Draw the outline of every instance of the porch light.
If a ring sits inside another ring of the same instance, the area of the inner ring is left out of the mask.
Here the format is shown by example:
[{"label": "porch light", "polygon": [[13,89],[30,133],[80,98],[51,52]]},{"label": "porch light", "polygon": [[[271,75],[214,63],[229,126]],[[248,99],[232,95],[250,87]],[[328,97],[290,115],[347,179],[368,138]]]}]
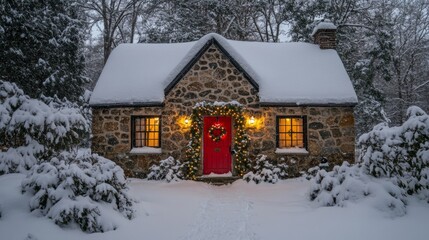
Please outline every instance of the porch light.
[{"label": "porch light", "polygon": [[184,115],[186,116],[182,116],[178,119],[178,123],[182,128],[186,129],[190,127],[191,126],[191,122],[192,122],[190,118],[191,117]]},{"label": "porch light", "polygon": [[249,116],[251,117],[247,117],[246,122],[246,127],[250,129],[257,128],[258,122],[258,120],[253,116]]},{"label": "porch light", "polygon": [[256,121],[254,117],[255,116],[251,116],[250,120],[249,118],[249,124],[252,125],[250,126],[255,125]]}]

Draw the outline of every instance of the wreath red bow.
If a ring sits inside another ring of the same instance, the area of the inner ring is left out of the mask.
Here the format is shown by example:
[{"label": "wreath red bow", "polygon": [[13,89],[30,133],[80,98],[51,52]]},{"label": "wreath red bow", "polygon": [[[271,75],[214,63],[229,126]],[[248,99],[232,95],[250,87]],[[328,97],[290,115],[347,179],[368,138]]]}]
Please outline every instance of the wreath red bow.
[{"label": "wreath red bow", "polygon": [[214,124],[208,129],[209,137],[210,137],[212,141],[217,142],[221,140],[226,133],[226,129],[220,124],[216,123],[218,124]]}]

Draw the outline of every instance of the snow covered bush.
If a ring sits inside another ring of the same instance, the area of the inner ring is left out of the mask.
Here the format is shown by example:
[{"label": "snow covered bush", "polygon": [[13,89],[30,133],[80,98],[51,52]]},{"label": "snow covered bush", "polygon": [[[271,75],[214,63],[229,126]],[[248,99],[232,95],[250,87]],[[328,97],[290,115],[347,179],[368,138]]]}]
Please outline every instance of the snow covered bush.
[{"label": "snow covered bush", "polygon": [[345,162],[340,166],[335,166],[333,171],[327,172],[323,170],[318,171],[315,177],[310,180],[310,187],[309,194],[310,200],[315,202],[320,206],[344,206],[347,201],[356,201],[364,198],[370,196],[374,206],[375,207],[394,216],[401,216],[406,213],[405,198],[405,191],[390,181],[390,179],[377,179],[366,174],[363,168],[359,165],[351,165]]},{"label": "snow covered bush", "polygon": [[382,123],[374,127],[374,129],[368,133],[362,135],[359,139],[358,145],[361,153],[359,159],[364,165],[367,172],[373,176],[378,177],[386,177],[395,179],[398,185],[404,189],[410,195],[416,193],[428,199],[429,195],[429,116],[421,109],[415,106],[408,108],[407,113],[408,119],[401,126],[393,127],[389,127],[386,123]]},{"label": "snow covered bush", "polygon": [[368,133],[364,134],[359,138],[358,145],[360,150],[359,163],[353,166],[345,163],[341,166],[335,166],[333,171],[329,172],[322,170],[318,171],[315,177],[311,180],[310,199],[323,206],[343,205],[346,200],[356,200],[368,196],[375,196],[376,207],[387,210],[398,216],[405,214],[405,196],[416,194],[429,203],[429,116],[421,109],[417,107],[410,107],[407,112],[408,119],[400,126],[390,127],[385,123],[378,124]]},{"label": "snow covered bush", "polygon": [[81,108],[75,104],[65,100],[61,101],[54,98],[45,98],[44,101],[33,99],[28,96],[13,83],[2,81],[0,79],[0,151],[0,174],[16,172],[23,172],[31,168],[39,159],[48,158],[54,153],[60,151],[69,149],[79,144],[82,139],[81,137],[84,133],[89,131],[89,122],[81,115]]},{"label": "snow covered bush", "polygon": [[76,223],[83,231],[92,232],[102,232],[117,228],[105,218],[105,212],[109,207],[121,213],[130,220],[134,216],[133,202],[127,193],[127,186],[123,171],[118,165],[111,161],[95,154],[86,154],[79,156],[73,153],[63,152],[56,157],[41,163],[33,166],[29,173],[22,183],[22,191],[31,195],[30,204],[31,211],[37,211],[50,218],[57,224],[61,226]]},{"label": "snow covered bush", "polygon": [[173,181],[177,181],[184,178],[181,170],[182,166],[182,164],[177,160],[170,156],[167,159],[161,160],[159,165],[152,165],[149,169],[150,171],[146,178],[149,180],[165,180],[168,182]]},{"label": "snow covered bush", "polygon": [[279,163],[268,160],[266,155],[259,155],[256,160],[251,172],[249,172],[242,177],[248,182],[253,181],[256,183],[265,182],[274,183],[278,182],[279,179],[283,179],[287,178],[288,174],[287,173],[288,165],[284,163]]}]

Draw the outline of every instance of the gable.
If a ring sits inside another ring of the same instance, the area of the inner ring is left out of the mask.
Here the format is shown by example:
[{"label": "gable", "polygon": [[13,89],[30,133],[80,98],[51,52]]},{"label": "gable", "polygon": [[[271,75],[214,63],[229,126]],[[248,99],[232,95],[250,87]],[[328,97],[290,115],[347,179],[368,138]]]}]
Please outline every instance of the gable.
[{"label": "gable", "polygon": [[206,101],[215,102],[227,102],[236,101],[244,105],[259,103],[259,99],[257,89],[247,77],[245,73],[236,67],[228,56],[214,43],[211,43],[200,56],[193,61],[193,65],[189,66],[186,73],[181,74],[179,79],[172,83],[168,91],[165,95],[165,107],[169,109],[173,106],[181,112],[186,112],[187,108],[191,107],[200,102]]},{"label": "gable", "polygon": [[227,57],[234,67],[242,73],[249,82],[256,90],[257,91],[259,90],[259,86],[258,84],[240,65],[219,43],[215,38],[213,38],[206,42],[206,43],[196,54],[186,65],[177,75],[167,86],[164,90],[166,96],[174,87],[186,74],[197,62],[208,49],[212,46],[220,50],[221,54],[222,54]]}]

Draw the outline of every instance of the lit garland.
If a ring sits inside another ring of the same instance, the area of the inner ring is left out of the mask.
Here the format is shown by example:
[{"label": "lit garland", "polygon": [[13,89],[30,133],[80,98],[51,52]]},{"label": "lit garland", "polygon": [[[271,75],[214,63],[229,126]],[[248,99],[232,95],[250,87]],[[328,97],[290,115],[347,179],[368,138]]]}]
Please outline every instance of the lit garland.
[{"label": "lit garland", "polygon": [[192,122],[190,129],[191,137],[186,153],[187,158],[185,164],[184,170],[186,178],[195,180],[196,176],[201,164],[201,147],[203,131],[203,116],[228,116],[232,117],[235,131],[234,138],[234,152],[235,162],[234,167],[237,174],[241,177],[247,172],[249,165],[247,158],[248,156],[248,151],[249,139],[245,129],[245,118],[243,115],[243,109],[242,105],[233,102],[222,105],[215,105],[211,103],[199,103],[194,107],[191,118]]},{"label": "lit garland", "polygon": [[217,123],[218,124],[214,124],[209,128],[208,132],[210,137],[212,141],[216,142],[220,141],[222,137],[226,134],[226,129],[221,125]]}]

